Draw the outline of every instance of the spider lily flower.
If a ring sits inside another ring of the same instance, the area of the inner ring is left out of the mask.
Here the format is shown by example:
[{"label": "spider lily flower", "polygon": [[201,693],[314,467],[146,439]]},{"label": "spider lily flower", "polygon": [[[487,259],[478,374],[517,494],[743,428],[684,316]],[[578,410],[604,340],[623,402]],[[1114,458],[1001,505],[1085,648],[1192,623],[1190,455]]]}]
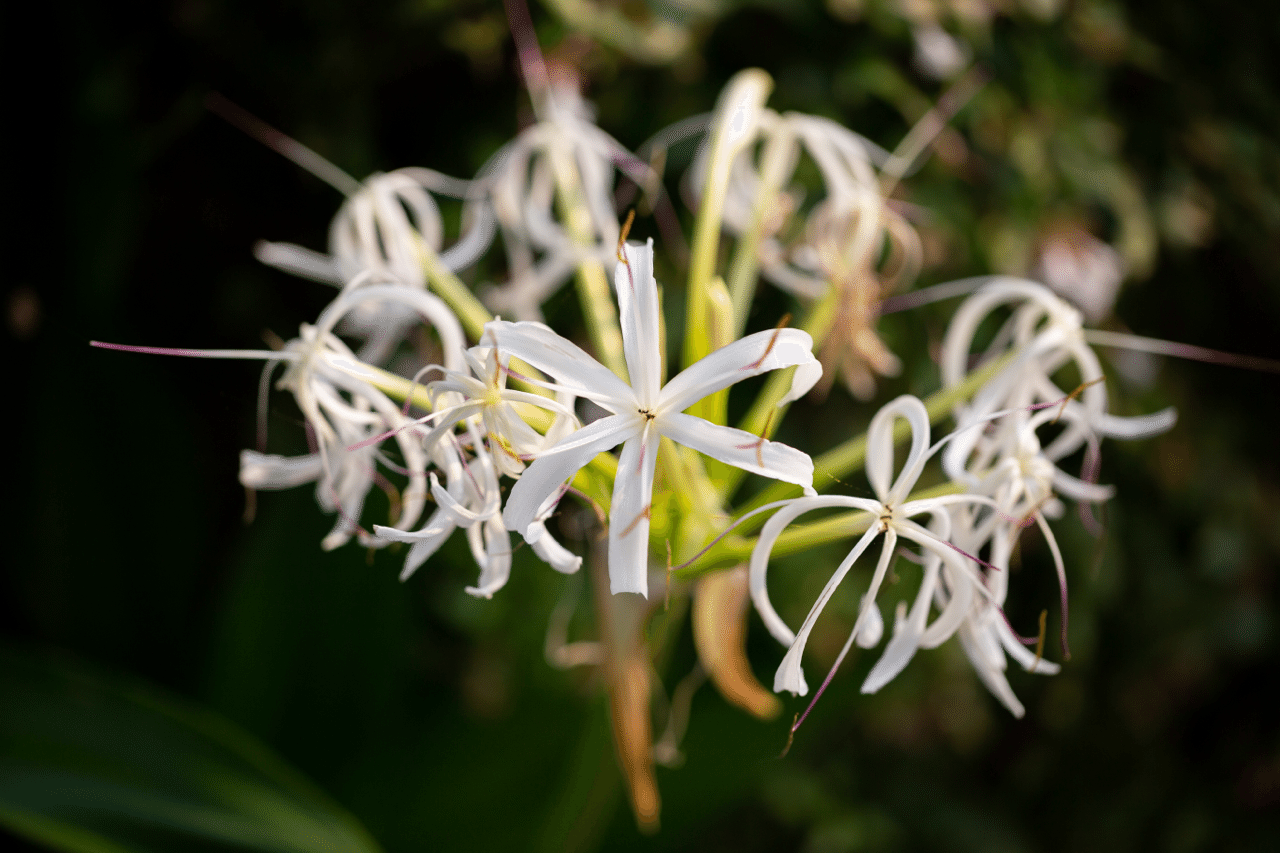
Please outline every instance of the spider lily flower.
[{"label": "spider lily flower", "polygon": [[[380,271],[415,288],[426,286],[419,254],[424,247],[440,255],[441,263],[455,273],[475,263],[494,238],[495,225],[491,209],[477,201],[471,183],[424,168],[410,167],[369,176],[343,203],[330,225],[328,255],[288,243],[262,241],[254,247],[255,256],[262,262],[286,272],[330,284],[343,285],[364,271]],[[444,228],[441,214],[432,193],[467,200],[462,236],[447,249],[442,249]]]},{"label": "spider lily flower", "polygon": [[[317,480],[317,499],[323,510],[340,514],[334,529],[321,543],[326,550],[341,546],[356,532],[364,498],[373,483],[377,462],[390,463],[370,441],[386,432],[395,435],[409,478],[397,527],[414,526],[424,508],[426,489],[426,456],[420,441],[407,430],[414,424],[385,394],[368,381],[369,370],[333,331],[345,316],[364,301],[387,301],[402,305],[433,324],[441,338],[446,364],[455,369],[461,366],[464,338],[457,319],[442,301],[428,293],[390,285],[370,285],[345,291],[323,311],[314,326],[303,324],[299,337],[288,343],[281,354],[290,362],[277,386],[292,393],[314,436],[316,453],[294,458],[244,451],[241,460],[241,482],[249,488],[282,489]],[[376,544],[376,540],[362,536],[364,544]]]},{"label": "spider lily flower", "polygon": [[[1082,317],[1079,311],[1036,282],[997,276],[966,300],[956,312],[944,339],[941,357],[941,373],[945,387],[956,387],[969,371],[969,357],[979,324],[993,311],[1009,302],[1016,306],[986,354],[989,359],[1009,351],[1014,360],[987,383],[968,405],[956,406],[957,436],[942,456],[944,469],[951,478],[971,483],[975,480],[964,464],[982,440],[982,430],[966,429],[997,411],[1053,405],[1064,415],[1070,413],[1068,429],[1045,450],[1048,458],[1063,458],[1090,440],[1103,437],[1134,439],[1158,434],[1171,428],[1177,416],[1173,407],[1147,416],[1125,417],[1109,414],[1102,369],[1096,355],[1085,342]],[[1070,362],[1086,384],[1077,394],[1066,392],[1053,381],[1053,375]]]},{"label": "spider lily flower", "polygon": [[[478,416],[482,419],[494,462],[502,475],[518,478],[525,468],[525,460],[535,457],[579,425],[570,400],[552,400],[540,395],[506,388],[509,354],[504,353],[500,364],[498,349],[491,347],[475,347],[462,354],[470,372],[445,370],[445,378],[429,383],[427,391],[433,405],[433,428],[424,441],[430,447],[442,434],[451,433],[460,422]],[[545,435],[539,434],[520,417],[514,407],[517,402],[552,412],[555,419]],[[461,402],[444,403],[451,398]]]},{"label": "spider lily flower", "polygon": [[976,553],[989,544],[989,565],[977,568],[986,593],[981,601],[976,602],[957,632],[957,637],[979,678],[993,695],[1016,717],[1021,718],[1026,711],[1011,689],[1006,676],[1007,660],[1011,656],[1025,671],[1052,676],[1060,671],[1059,665],[1034,655],[1013,632],[1003,611],[1008,589],[1010,556],[1021,528],[1020,524],[1009,523],[1007,515],[988,512],[979,517],[983,507],[976,505],[952,507],[953,542],[968,553]]},{"label": "spider lily flower", "polygon": [[[822,391],[839,375],[853,395],[865,400],[874,394],[876,375],[897,375],[902,365],[875,333],[883,292],[915,277],[923,257],[918,235],[903,217],[887,205],[876,163],[885,163],[891,156],[851,131],[827,119],[798,113],[781,114],[763,109],[753,130],[762,148],[758,169],[753,160],[756,145],[747,145],[732,163],[723,219],[725,230],[742,237],[755,229],[759,241],[758,258],[762,275],[780,288],[806,299],[830,298],[834,307],[829,333],[819,355],[824,368]],[[802,234],[784,244],[778,234],[798,229],[788,227],[803,202],[798,192],[789,188],[803,153],[808,153],[821,175],[824,193],[803,216]],[[691,187],[701,187],[706,152],[691,170]]]},{"label": "spider lily flower", "polygon": [[[501,518],[499,471],[495,462],[500,456],[490,453],[474,416],[465,423],[472,453],[469,458],[451,427],[443,436],[425,442],[439,470],[445,474],[447,486],[441,486],[435,473],[430,474],[431,493],[438,507],[420,530],[410,531],[390,526],[374,525],[375,536],[382,542],[402,542],[412,544],[400,576],[405,581],[459,528],[466,529],[471,554],[482,571],[477,586],[465,588],[472,596],[489,598],[504,586],[509,577],[512,555],[510,536]],[[527,537],[535,553],[545,562],[562,573],[573,573],[581,566],[581,558],[568,551],[546,530],[545,520],[554,509],[560,494],[555,494],[541,507]]]},{"label": "spider lily flower", "polygon": [[[929,416],[922,401],[905,395],[884,406],[874,417],[867,432],[868,446],[866,472],[876,499],[839,496],[802,497],[786,504],[763,526],[749,565],[750,589],[755,605],[771,635],[789,647],[774,679],[774,690],[804,695],[808,690],[800,661],[805,645],[820,614],[857,559],[883,534],[882,549],[849,640],[871,647],[879,638],[881,618],[875,602],[900,538],[915,542],[925,550],[924,578],[914,607],[896,620],[895,634],[862,689],[872,693],[904,668],[917,649],[937,646],[960,628],[973,603],[978,586],[969,563],[950,543],[950,508],[961,504],[993,504],[987,496],[962,494],[910,501],[906,499],[938,445],[930,446]],[[768,595],[766,574],[769,555],[781,531],[801,514],[817,509],[833,507],[857,509],[873,514],[872,523],[829,580],[798,631],[793,633],[773,608]],[[911,448],[896,479],[892,479],[894,421],[900,417],[908,421],[912,431]],[[931,517],[929,528],[912,519],[926,514]],[[929,623],[930,607],[937,603],[940,613]]]},{"label": "spider lily flower", "polygon": [[[364,500],[373,483],[380,453],[367,439],[412,423],[388,397],[358,376],[358,358],[334,335],[304,324],[299,338],[287,345],[284,351],[304,354],[291,365],[279,385],[293,392],[318,446],[314,453],[300,457],[285,457],[246,450],[242,452],[240,479],[247,488],[277,490],[317,481],[317,501],[323,510],[340,514],[334,528],[321,542],[326,551],[342,546],[356,532]],[[414,525],[425,504],[425,458],[418,440],[400,431],[396,438],[409,476],[398,524]],[[349,452],[353,445],[366,445]]]},{"label": "spider lily flower", "polygon": [[[621,231],[613,200],[614,173],[620,169],[645,187],[654,182],[650,168],[593,122],[592,109],[571,84],[557,85],[546,100],[546,118],[528,128],[496,154],[476,179],[479,189],[489,200],[507,253],[509,281],[484,293],[486,303],[497,313],[523,320],[542,320],[541,305],[587,260],[607,264],[615,253]],[[557,194],[576,193],[571,210],[562,217],[556,210]]]},{"label": "spider lily flower", "polygon": [[510,493],[502,516],[508,528],[526,534],[546,500],[597,454],[622,445],[610,510],[609,568],[612,591],[647,594],[649,516],[659,441],[662,436],[741,469],[802,486],[808,494],[816,494],[812,488],[813,464],[808,455],[785,445],[682,412],[708,395],[763,372],[797,366],[788,402],[806,393],[822,371],[811,351],[812,339],[803,330],[779,329],[752,334],[713,352],[662,385],[657,286],[653,276],[653,249],[651,240],[644,246],[626,245],[614,276],[630,385],[571,342],[539,322],[489,322],[482,343],[522,360],[555,379],[554,387],[593,401],[610,413],[560,440],[529,465]]}]

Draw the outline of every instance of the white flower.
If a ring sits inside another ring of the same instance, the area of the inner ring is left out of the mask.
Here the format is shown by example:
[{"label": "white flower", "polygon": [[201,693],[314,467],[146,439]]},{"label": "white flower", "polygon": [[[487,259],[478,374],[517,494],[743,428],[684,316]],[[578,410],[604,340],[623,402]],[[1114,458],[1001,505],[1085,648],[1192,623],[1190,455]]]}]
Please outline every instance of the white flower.
[{"label": "white flower", "polygon": [[[981,429],[967,429],[998,411],[1048,405],[1058,407],[1068,423],[1066,430],[1046,450],[1046,457],[1057,460],[1074,452],[1088,441],[1100,437],[1134,439],[1162,433],[1172,427],[1177,415],[1173,408],[1141,417],[1120,417],[1107,412],[1107,394],[1100,363],[1084,339],[1081,313],[1042,285],[1026,280],[998,276],[964,302],[955,314],[944,339],[940,363],[944,386],[954,387],[962,382],[970,369],[970,354],[979,325],[991,312],[1010,302],[1016,306],[987,353],[990,359],[1009,351],[1014,359],[992,379],[965,405],[956,407],[957,436],[943,455],[943,468],[951,478],[972,484],[978,479],[970,459],[984,439]],[[1073,364],[1081,380],[1086,384],[1076,397],[1057,385],[1052,377],[1067,364]]]},{"label": "white flower", "polygon": [[[749,566],[752,600],[771,634],[789,648],[776,674],[773,689],[803,695],[808,691],[801,664],[803,649],[820,613],[855,562],[882,533],[885,542],[850,638],[867,647],[879,640],[881,618],[875,602],[900,536],[925,548],[924,578],[914,607],[896,619],[894,636],[862,688],[872,693],[902,670],[917,649],[937,646],[955,632],[969,613],[977,586],[975,573],[962,555],[948,544],[952,528],[948,508],[960,504],[992,504],[990,497],[963,494],[911,501],[906,499],[938,445],[931,447],[928,411],[916,397],[902,396],[880,409],[868,428],[866,473],[877,499],[838,496],[805,497],[794,500],[774,515],[762,529]],[[778,536],[787,525],[804,512],[833,506],[864,510],[874,515],[872,524],[832,575],[797,633],[793,633],[775,611],[769,599],[766,583],[767,559]],[[894,422],[899,416],[907,420],[912,430],[912,445],[899,475],[892,483]],[[927,513],[932,519],[929,529],[910,519]],[[941,612],[932,623],[927,622],[931,605],[937,603]]]},{"label": "white flower", "polygon": [[624,246],[625,261],[618,265],[615,277],[626,362],[631,379],[629,385],[574,344],[541,323],[494,321],[487,325],[484,343],[522,360],[556,379],[557,386],[596,403],[611,413],[566,437],[532,463],[512,489],[502,516],[508,528],[526,534],[545,501],[597,454],[622,444],[610,509],[609,564],[612,591],[647,593],[649,515],[659,440],[662,436],[742,469],[803,486],[812,495],[813,463],[807,455],[788,446],[684,413],[685,409],[710,394],[755,375],[797,365],[789,400],[802,396],[820,376],[821,368],[811,353],[812,339],[804,331],[785,329],[755,333],[715,351],[662,385],[657,285],[653,277],[653,241],[644,246]]}]

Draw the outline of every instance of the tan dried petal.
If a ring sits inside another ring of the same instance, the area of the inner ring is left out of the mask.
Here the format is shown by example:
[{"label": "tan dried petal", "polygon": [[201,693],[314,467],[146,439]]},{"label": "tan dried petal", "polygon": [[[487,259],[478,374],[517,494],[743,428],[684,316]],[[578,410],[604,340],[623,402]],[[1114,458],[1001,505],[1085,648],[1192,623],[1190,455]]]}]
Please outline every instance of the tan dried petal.
[{"label": "tan dried petal", "polygon": [[717,688],[727,701],[762,719],[773,719],[781,710],[781,703],[775,695],[763,687],[754,676],[747,659],[745,646],[747,613],[749,604],[748,575],[745,565],[732,570],[714,573],[699,579],[695,587],[692,612],[693,633],[696,650],[702,665]]}]

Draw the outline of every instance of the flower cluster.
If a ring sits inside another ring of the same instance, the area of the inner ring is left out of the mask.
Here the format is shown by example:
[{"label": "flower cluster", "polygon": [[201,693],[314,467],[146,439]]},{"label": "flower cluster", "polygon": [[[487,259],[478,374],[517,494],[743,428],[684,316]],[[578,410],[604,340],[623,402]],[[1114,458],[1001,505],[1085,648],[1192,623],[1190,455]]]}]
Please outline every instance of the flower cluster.
[{"label": "flower cluster", "polygon": [[[876,648],[884,637],[884,585],[903,549],[920,568],[916,591],[894,607],[891,634],[862,687],[872,693],[893,679],[917,653],[956,636],[983,681],[1015,716],[1025,713],[1005,675],[1009,659],[1033,673],[1058,671],[1014,631],[1004,610],[1011,556],[1024,529],[1038,527],[1053,554],[1062,591],[1065,653],[1067,571],[1048,521],[1061,514],[1064,497],[1086,508],[1111,497],[1095,480],[1101,439],[1151,436],[1173,425],[1172,411],[1131,419],[1110,414],[1101,366],[1085,340],[1080,313],[1041,284],[995,278],[974,291],[956,311],[941,349],[941,390],[931,403],[902,395],[875,413],[867,433],[824,455],[820,485],[809,454],[773,438],[790,405],[838,374],[857,398],[875,394],[874,376],[895,374],[899,361],[874,331],[884,290],[911,281],[921,261],[918,237],[887,198],[915,158],[911,145],[891,155],[827,119],[767,110],[768,76],[753,70],[732,80],[707,127],[707,141],[688,173],[697,203],[681,369],[670,370],[653,240],[630,244],[615,204],[620,176],[655,194],[662,177],[593,124],[590,109],[571,86],[553,86],[534,96],[541,118],[498,152],[473,181],[459,181],[426,169],[402,169],[353,184],[333,223],[327,254],[276,242],[258,245],[265,263],[340,287],[334,302],[278,351],[217,354],[265,359],[264,383],[283,364],[277,387],[292,394],[306,422],[312,452],[295,458],[244,450],[239,478],[250,489],[283,489],[314,482],[320,508],[338,516],[321,546],[405,547],[402,578],[414,574],[461,528],[480,572],[470,594],[488,599],[509,581],[516,535],[557,572],[576,573],[585,560],[557,538],[550,520],[567,496],[595,504],[608,548],[591,575],[621,597],[599,596],[602,653],[547,656],[605,664],[620,754],[639,818],[657,808],[648,713],[651,656],[642,627],[658,606],[651,579],[656,555],[667,552],[666,595],[692,593],[695,642],[706,672],[729,700],[765,717],[779,706],[755,681],[745,657],[746,619],[752,602],[770,634],[786,647],[773,689],[805,695],[804,650],[819,617],[865,553],[880,545],[846,647]],[[769,561],[781,542],[830,542],[853,535],[857,541],[830,576],[797,632],[780,617],[767,592]],[[797,299],[802,324],[746,332],[748,311],[761,278]],[[582,345],[542,322],[543,301],[575,276],[590,342]],[[737,426],[728,423],[729,388],[767,373],[757,400]],[[502,282],[469,286],[460,279],[500,242],[506,273]],[[817,494],[861,465],[874,497]],[[392,518],[364,527],[366,498],[376,485],[391,494]],[[809,203],[796,175],[802,155],[815,162],[824,191]],[[462,220],[451,243],[435,195],[462,199]],[[775,481],[763,498],[738,500],[744,472]],[[847,510],[847,523],[796,525],[800,516],[821,509]],[[921,477],[940,468],[947,482],[927,495],[917,490]],[[723,241],[736,244],[725,278],[715,273]],[[1002,322],[974,363],[978,330]],[[932,429],[950,414],[954,429],[935,443]],[[895,444],[909,433],[910,448],[896,468]],[[1062,467],[1082,453],[1085,469],[1076,476]]]}]

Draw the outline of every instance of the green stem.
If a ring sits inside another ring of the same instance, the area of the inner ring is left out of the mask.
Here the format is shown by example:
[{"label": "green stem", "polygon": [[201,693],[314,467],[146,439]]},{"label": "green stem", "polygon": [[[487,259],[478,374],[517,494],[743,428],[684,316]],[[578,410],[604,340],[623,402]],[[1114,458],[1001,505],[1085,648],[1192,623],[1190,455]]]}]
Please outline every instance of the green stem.
[{"label": "green stem", "polygon": [[[710,352],[708,305],[710,284],[714,276],[719,251],[723,212],[732,162],[739,152],[754,139],[758,116],[772,87],[772,79],[760,69],[747,69],[736,75],[726,87],[719,101],[711,131],[707,171],[700,205],[695,222],[690,269],[687,291],[686,334],[683,353],[683,366],[691,365]],[[695,415],[706,417],[696,404],[690,411]]]}]

